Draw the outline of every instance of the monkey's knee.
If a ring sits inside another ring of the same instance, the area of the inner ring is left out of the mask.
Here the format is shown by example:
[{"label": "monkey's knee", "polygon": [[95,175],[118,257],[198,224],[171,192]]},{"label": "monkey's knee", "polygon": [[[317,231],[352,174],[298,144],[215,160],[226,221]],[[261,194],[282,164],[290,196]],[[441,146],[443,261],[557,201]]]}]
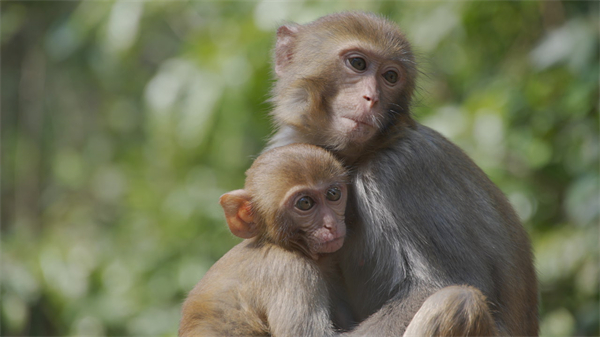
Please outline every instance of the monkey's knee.
[{"label": "monkey's knee", "polygon": [[404,335],[411,336],[497,336],[498,334],[493,318],[487,305],[485,296],[476,288],[469,286],[449,286],[438,291],[429,297],[423,304],[410,323]]}]

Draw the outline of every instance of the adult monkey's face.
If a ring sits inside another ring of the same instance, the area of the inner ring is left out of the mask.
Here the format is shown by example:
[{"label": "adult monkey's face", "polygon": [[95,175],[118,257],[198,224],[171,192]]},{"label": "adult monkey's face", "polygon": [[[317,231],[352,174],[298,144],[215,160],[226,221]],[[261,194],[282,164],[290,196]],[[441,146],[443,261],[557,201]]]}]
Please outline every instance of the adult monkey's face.
[{"label": "adult monkey's face", "polygon": [[324,17],[306,25],[286,25],[278,28],[275,55],[275,67],[277,81],[273,94],[276,107],[273,114],[277,123],[295,128],[312,143],[326,147],[341,153],[358,152],[371,147],[383,146],[382,140],[390,141],[402,126],[414,125],[409,113],[410,102],[414,88],[416,73],[413,56],[409,44],[395,25],[388,24],[372,14],[356,13],[346,13]]}]

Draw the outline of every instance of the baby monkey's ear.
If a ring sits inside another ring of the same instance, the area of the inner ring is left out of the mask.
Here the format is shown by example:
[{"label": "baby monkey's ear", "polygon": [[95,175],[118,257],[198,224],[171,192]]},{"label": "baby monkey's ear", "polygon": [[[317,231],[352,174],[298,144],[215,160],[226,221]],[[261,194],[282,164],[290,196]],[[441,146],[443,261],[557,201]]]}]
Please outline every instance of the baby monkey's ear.
[{"label": "baby monkey's ear", "polygon": [[258,233],[252,212],[251,205],[250,196],[243,188],[226,193],[220,197],[220,203],[224,211],[227,223],[231,232],[236,236],[246,239],[256,236]]}]

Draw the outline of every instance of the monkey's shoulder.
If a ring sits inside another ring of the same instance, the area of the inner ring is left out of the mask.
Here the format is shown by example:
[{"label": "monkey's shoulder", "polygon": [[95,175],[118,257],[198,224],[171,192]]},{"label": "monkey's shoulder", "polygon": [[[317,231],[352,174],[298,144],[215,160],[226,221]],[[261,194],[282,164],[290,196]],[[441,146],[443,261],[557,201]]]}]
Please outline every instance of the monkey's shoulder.
[{"label": "monkey's shoulder", "polygon": [[[416,122],[414,127],[404,130],[401,135],[387,145],[387,147],[381,151],[377,152],[379,156],[374,159],[376,161],[388,158],[395,161],[399,156],[404,162],[411,161],[448,161],[458,156],[462,160],[469,157],[460,148],[437,131],[429,127]],[[469,158],[470,164],[475,165]]]},{"label": "monkey's shoulder", "polygon": [[489,180],[485,174],[469,157],[461,148],[436,131],[422,124],[416,123],[414,127],[404,130],[401,135],[378,151],[367,154],[355,167],[356,176],[364,182],[396,188],[398,183],[402,182],[404,187],[406,182],[431,182],[434,189],[441,183],[453,183],[457,182],[464,185],[472,185],[473,181],[477,187],[489,189],[495,194],[497,189]]},{"label": "monkey's shoulder", "polygon": [[281,283],[303,282],[312,277],[320,277],[319,267],[316,263],[298,252],[290,251],[273,244],[266,243],[253,239],[249,239],[242,242],[234,247],[213,265],[198,284],[194,291],[201,293],[214,294],[235,293],[237,298],[245,297],[249,294],[256,295],[254,289],[261,288],[265,286],[273,286],[271,290],[281,288]]},{"label": "monkey's shoulder", "polygon": [[287,249],[275,244],[259,241],[261,240],[250,239],[241,243],[232,249],[232,255],[244,255],[247,260],[246,269],[252,269],[246,271],[246,275],[251,274],[257,280],[261,282],[268,282],[276,278],[285,282],[289,282],[302,281],[313,276],[320,276],[321,272],[317,263],[300,252]]},{"label": "monkey's shoulder", "polygon": [[316,296],[320,296],[326,287],[323,277],[316,263],[301,254],[284,249],[278,246],[251,239],[242,242],[234,247],[213,265],[190,293],[183,306],[181,326],[192,331],[201,331],[209,335],[219,335],[222,330],[229,334],[233,331],[238,331],[233,335],[263,335],[269,332],[269,317],[272,310],[282,298],[294,297],[294,289],[315,289]]}]

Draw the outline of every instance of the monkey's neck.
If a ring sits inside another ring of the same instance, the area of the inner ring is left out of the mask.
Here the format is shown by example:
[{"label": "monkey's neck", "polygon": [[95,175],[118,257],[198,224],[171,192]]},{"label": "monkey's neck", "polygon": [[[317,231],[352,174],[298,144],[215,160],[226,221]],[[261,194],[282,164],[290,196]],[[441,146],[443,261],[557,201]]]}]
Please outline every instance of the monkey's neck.
[{"label": "monkey's neck", "polygon": [[306,136],[306,133],[297,130],[291,126],[282,126],[273,136],[263,151],[264,152],[274,148],[288,145],[296,143],[305,143],[319,146],[331,152],[346,165],[350,166],[354,166],[367,160],[370,155],[387,146],[401,136],[400,134],[393,136],[387,135],[376,136],[373,140],[366,144],[362,145],[355,144],[347,146],[342,149],[333,147],[317,142],[312,138]]},{"label": "monkey's neck", "polygon": [[267,151],[274,148],[288,145],[296,143],[305,143],[319,146],[328,150],[335,154],[339,158],[343,160],[347,164],[352,164],[359,160],[360,157],[364,154],[366,146],[352,146],[342,149],[333,148],[325,144],[321,144],[310,137],[306,137],[307,132],[298,131],[295,127],[284,125],[278,129],[269,142],[263,152]]},{"label": "monkey's neck", "polygon": [[362,144],[351,144],[342,149],[331,149],[324,147],[332,152],[348,166],[356,166],[369,161],[371,156],[376,154],[387,148],[388,148],[405,138],[409,129],[414,129],[418,127],[418,123],[412,120],[409,123],[404,120],[400,120],[392,126],[381,131],[370,140]]},{"label": "monkey's neck", "polygon": [[364,161],[364,156],[371,151],[365,150],[366,146],[361,147],[353,147],[341,150],[336,149],[332,149],[324,147],[334,153],[336,157],[343,161],[344,164],[348,166],[354,166],[361,161]]}]

